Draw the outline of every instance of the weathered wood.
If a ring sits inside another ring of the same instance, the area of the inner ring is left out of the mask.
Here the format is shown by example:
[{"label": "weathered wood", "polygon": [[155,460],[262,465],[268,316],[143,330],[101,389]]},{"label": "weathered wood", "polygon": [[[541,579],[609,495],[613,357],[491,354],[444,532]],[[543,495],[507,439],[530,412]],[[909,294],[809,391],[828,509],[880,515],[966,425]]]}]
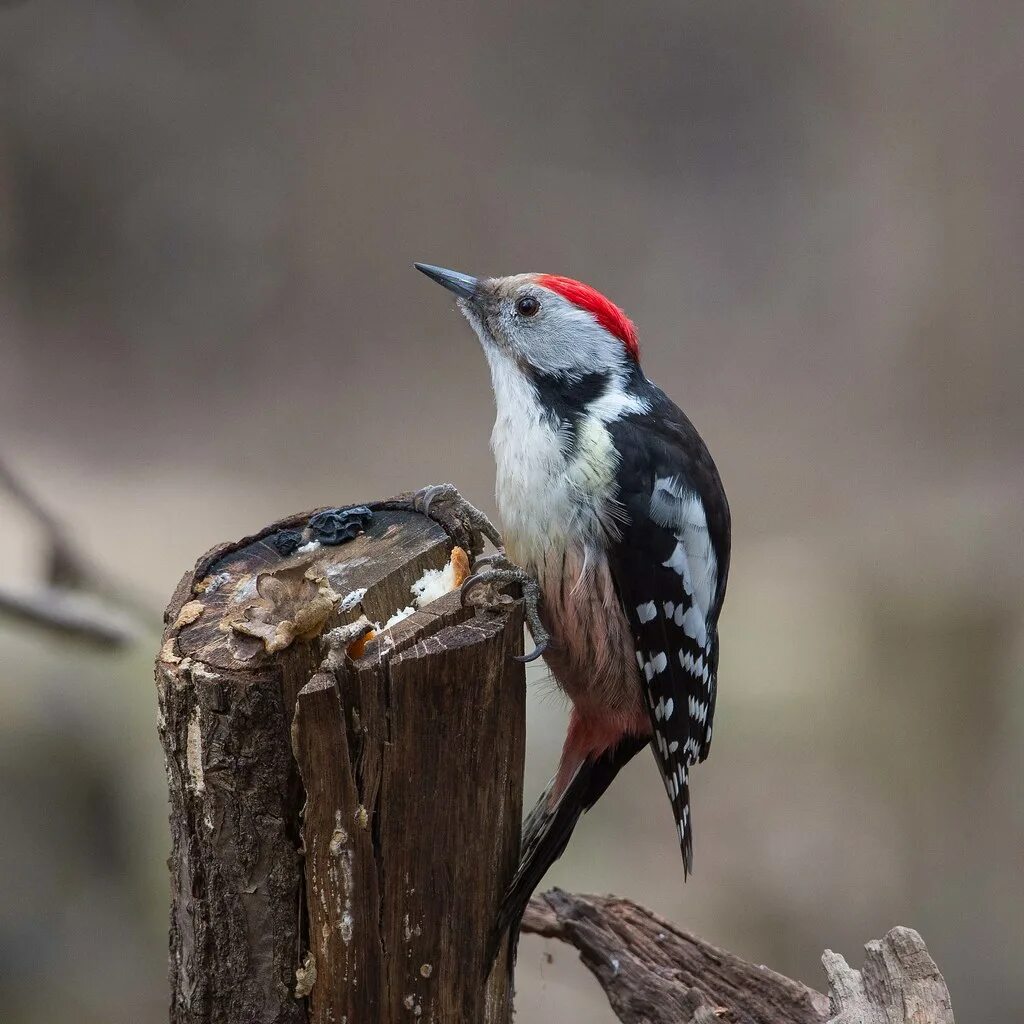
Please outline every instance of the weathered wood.
[{"label": "weathered wood", "polygon": [[309,950],[303,960],[300,993],[310,994],[310,1020],[330,1022],[329,1012],[340,991],[353,994],[347,1011],[352,1020],[373,1019],[372,990],[370,986],[353,987],[353,979],[374,977],[381,969],[378,946],[354,941],[354,922],[371,918],[379,904],[374,870],[373,843],[368,833],[369,817],[360,815],[361,799],[353,777],[345,717],[338,688],[333,672],[316,674],[299,693],[293,724],[293,747],[307,791],[302,826]]},{"label": "weathered wood", "polygon": [[822,958],[829,984],[832,1016],[828,1024],[955,1024],[948,989],[921,936],[911,928],[898,927],[889,931],[882,940],[873,940],[865,945],[865,963],[862,971],[853,970],[839,954],[826,950]]},{"label": "weathered wood", "polygon": [[561,939],[578,948],[581,959],[600,982],[620,1019],[631,1024],[681,1024],[703,1021],[702,1012],[727,1007],[729,1024],[822,1024],[828,1004],[827,998],[802,984],[745,961],[682,930],[644,908],[621,898],[572,895],[556,889],[530,901],[522,930]]},{"label": "weathered wood", "polygon": [[624,1024],[708,1024],[723,1020],[735,1024],[954,1024],[948,991],[920,936],[909,928],[894,928],[881,940],[867,943],[864,971],[853,971],[841,956],[828,951],[822,957],[830,987],[829,996],[704,942],[636,904],[620,898],[573,895],[556,889],[532,899],[523,922],[523,931],[559,939],[575,947],[608,996],[610,1005]]},{"label": "weathered wood", "polygon": [[346,641],[366,630],[362,616],[381,623],[412,602],[410,587],[426,570],[445,568],[455,543],[476,554],[483,543],[450,501],[438,501],[423,517],[408,495],[375,504],[366,532],[342,544],[302,546],[283,557],[281,532],[302,529],[311,514],[289,517],[248,539],[214,549],[182,581],[171,604],[157,673],[161,735],[167,759],[172,831],[171,1024],[255,1024],[264,1022],[436,1020],[508,1024],[511,982],[503,960],[487,980],[480,960],[487,931],[518,856],[525,718],[523,668],[509,656],[522,650],[522,608],[510,600],[496,608],[463,608],[456,593],[435,601],[356,650]]},{"label": "weathered wood", "polygon": [[[412,1000],[429,1020],[494,1022],[511,1020],[511,977],[503,958],[487,978],[485,946],[503,894],[518,865],[525,732],[515,721],[515,702],[524,670],[512,657],[522,653],[522,622],[517,613],[508,623],[480,615],[421,640],[391,662],[392,697],[390,746],[384,763],[380,863],[391,892],[383,898],[385,946],[405,959],[404,987],[391,987],[391,1020]],[[406,832],[434,837],[430,859],[406,840]],[[423,741],[422,729],[434,735],[430,743]]]}]

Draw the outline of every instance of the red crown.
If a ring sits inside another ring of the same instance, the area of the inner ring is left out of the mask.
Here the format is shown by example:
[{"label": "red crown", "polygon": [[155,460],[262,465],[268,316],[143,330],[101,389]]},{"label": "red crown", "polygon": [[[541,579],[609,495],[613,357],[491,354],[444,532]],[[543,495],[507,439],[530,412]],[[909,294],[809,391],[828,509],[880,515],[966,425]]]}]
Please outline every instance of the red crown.
[{"label": "red crown", "polygon": [[598,323],[621,341],[634,361],[639,359],[639,345],[635,325],[620,307],[590,286],[574,279],[560,276],[541,274],[537,279],[539,284],[557,293],[578,307],[590,313]]}]

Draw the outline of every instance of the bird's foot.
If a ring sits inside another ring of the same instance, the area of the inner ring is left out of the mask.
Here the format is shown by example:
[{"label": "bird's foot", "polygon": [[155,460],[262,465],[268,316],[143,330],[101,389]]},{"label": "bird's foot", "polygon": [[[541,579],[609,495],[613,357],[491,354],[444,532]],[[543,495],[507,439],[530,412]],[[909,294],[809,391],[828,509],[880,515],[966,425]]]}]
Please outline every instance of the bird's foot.
[{"label": "bird's foot", "polygon": [[541,595],[537,579],[509,560],[502,550],[495,554],[479,560],[474,564],[474,572],[461,586],[461,599],[465,605],[472,590],[483,584],[503,585],[518,584],[521,588],[527,622],[536,647],[530,654],[516,657],[518,661],[525,663],[537,660],[550,646],[550,636],[540,620],[538,608]]},{"label": "bird's foot", "polygon": [[500,550],[503,543],[499,532],[486,515],[463,498],[455,486],[449,483],[426,486],[415,493],[412,500],[413,508],[424,515],[429,515],[431,506],[437,501],[450,505],[455,515],[465,523],[468,528],[481,534]]}]

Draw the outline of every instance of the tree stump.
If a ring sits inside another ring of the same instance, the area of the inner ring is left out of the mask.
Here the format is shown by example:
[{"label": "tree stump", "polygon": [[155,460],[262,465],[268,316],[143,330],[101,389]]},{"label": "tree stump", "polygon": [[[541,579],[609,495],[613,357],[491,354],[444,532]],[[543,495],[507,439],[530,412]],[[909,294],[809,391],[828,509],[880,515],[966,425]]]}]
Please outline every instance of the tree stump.
[{"label": "tree stump", "polygon": [[212,550],[183,578],[169,607],[157,675],[160,733],[166,757],[171,806],[170,1018],[173,1024],[269,1024],[275,1022],[467,1021],[506,1024],[511,1020],[510,957],[501,954],[488,976],[483,953],[502,893],[514,874],[519,853],[525,725],[525,669],[511,657],[522,652],[522,605],[492,593],[484,605],[463,607],[456,588],[368,638],[365,631],[415,604],[410,589],[433,570],[442,590],[459,576],[459,547],[472,559],[483,543],[451,495],[435,500],[427,517],[413,494],[355,509],[291,516],[244,540]]}]

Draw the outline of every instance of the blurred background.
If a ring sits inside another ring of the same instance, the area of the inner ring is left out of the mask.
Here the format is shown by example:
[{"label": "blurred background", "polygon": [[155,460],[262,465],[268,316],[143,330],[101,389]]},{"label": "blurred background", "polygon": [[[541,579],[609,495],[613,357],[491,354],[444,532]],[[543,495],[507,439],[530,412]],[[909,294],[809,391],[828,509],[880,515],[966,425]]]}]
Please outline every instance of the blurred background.
[{"label": "blurred background", "polygon": [[[639,323],[646,371],[683,405],[711,445],[732,501],[735,538],[713,755],[693,776],[697,874],[683,887],[674,829],[652,759],[638,757],[582,825],[549,882],[631,896],[707,939],[821,988],[825,946],[860,964],[862,943],[901,923],[920,929],[947,979],[961,1021],[1007,1021],[1024,1015],[1024,293],[1023,10],[1015,3],[864,0],[857,4],[717,0],[492,4],[336,2],[0,2],[0,6],[0,459],[64,523],[73,541],[156,619],[180,575],[203,550],[297,509],[373,498],[449,478],[491,511],[490,384],[473,336],[443,293],[411,269],[414,258],[482,274],[538,270],[576,275],[610,294]],[[0,1015],[11,1024],[146,1024],[166,1019],[166,795],[152,684],[153,635],[113,654],[0,618]],[[530,937],[520,953],[518,1020],[614,1020],[598,987],[568,950]],[[0,498],[0,582],[13,589],[39,583],[46,544],[32,516],[7,494]],[[531,690],[527,793],[540,790],[556,760],[566,709],[539,672]]]}]

